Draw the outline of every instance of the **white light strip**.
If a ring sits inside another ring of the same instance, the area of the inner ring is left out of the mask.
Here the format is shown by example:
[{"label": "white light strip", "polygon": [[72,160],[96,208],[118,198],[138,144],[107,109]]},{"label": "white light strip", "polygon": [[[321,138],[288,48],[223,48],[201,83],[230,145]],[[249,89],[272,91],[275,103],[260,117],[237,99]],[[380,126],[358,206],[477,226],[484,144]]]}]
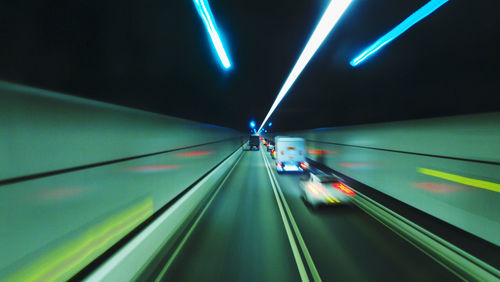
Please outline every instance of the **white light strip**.
[{"label": "white light strip", "polygon": [[212,14],[210,8],[206,2],[206,0],[194,0],[197,10],[200,16],[204,22],[208,33],[209,33],[210,37],[223,66],[227,69],[231,66],[231,64],[225,51],[222,43],[217,31],[214,19]]},{"label": "white light strip", "polygon": [[347,8],[351,4],[352,0],[332,0],[323,15],[300,56],[289,75],[278,94],[266,117],[261,124],[258,131],[260,132],[276,108],[287,93],[293,84],[305,67],[309,61],[338,21]]},{"label": "white light strip", "polygon": [[350,62],[351,66],[355,67],[376,52],[381,48],[399,36],[421,20],[449,1],[450,0],[431,0],[390,31],[379,39],[363,52]]}]

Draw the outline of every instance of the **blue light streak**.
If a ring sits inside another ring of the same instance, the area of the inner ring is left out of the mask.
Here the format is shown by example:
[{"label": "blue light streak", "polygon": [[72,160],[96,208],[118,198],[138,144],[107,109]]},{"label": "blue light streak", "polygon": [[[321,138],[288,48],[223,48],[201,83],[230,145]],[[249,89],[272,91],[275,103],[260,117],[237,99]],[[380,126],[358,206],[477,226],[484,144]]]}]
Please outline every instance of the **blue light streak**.
[{"label": "blue light streak", "polygon": [[255,128],[256,124],[254,121],[251,121],[249,124],[251,128]]},{"label": "blue light streak", "polygon": [[230,68],[231,64],[226,53],[218,33],[214,18],[209,5],[208,4],[207,0],[194,0],[197,10],[199,14],[203,21],[212,41],[214,47],[220,59],[222,64],[226,69]]},{"label": "blue light streak", "polygon": [[398,25],[386,34],[379,39],[354,59],[350,62],[351,66],[355,67],[384,46],[399,36],[415,24],[433,12],[450,0],[432,0],[426,4],[419,9]]},{"label": "blue light streak", "polygon": [[325,11],[301,54],[279,92],[267,115],[261,124],[258,131],[260,132],[276,108],[288,92],[297,78],[301,73],[317,50],[323,42],[347,8],[351,4],[352,0],[332,0]]}]

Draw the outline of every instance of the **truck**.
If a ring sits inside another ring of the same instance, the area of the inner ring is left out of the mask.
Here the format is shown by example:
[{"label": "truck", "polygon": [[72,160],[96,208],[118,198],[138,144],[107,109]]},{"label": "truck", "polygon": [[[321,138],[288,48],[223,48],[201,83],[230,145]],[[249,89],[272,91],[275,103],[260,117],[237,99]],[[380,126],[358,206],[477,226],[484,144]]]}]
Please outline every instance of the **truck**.
[{"label": "truck", "polygon": [[253,134],[249,136],[249,149],[252,150],[259,150],[260,148],[260,136],[256,134]]},{"label": "truck", "polygon": [[278,173],[285,172],[303,172],[307,171],[308,165],[306,161],[306,153],[305,142],[304,138],[298,137],[276,136],[275,139],[276,161],[276,168]]}]

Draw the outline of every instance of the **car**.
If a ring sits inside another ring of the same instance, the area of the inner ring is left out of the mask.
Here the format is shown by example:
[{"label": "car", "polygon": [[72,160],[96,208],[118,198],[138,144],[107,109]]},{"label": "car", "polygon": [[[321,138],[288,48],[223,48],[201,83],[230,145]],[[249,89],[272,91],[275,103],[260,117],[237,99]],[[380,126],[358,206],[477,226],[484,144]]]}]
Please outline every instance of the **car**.
[{"label": "car", "polygon": [[316,208],[322,205],[327,205],[350,204],[351,200],[355,195],[355,192],[347,185],[343,182],[341,178],[333,174],[315,171],[313,170],[300,178],[300,182],[301,196],[304,202],[310,206]]},{"label": "car", "polygon": [[267,151],[270,151],[275,148],[274,142],[273,141],[269,141],[267,144]]},{"label": "car", "polygon": [[271,149],[270,154],[271,155],[272,159],[276,159],[276,151],[273,147],[273,149]]}]

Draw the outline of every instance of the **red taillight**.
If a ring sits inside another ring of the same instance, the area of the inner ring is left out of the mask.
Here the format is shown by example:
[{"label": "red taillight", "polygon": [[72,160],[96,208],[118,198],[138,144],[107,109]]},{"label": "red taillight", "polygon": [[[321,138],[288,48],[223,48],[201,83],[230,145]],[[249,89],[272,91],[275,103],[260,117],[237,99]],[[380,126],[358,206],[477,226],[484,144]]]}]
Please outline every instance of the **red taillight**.
[{"label": "red taillight", "polygon": [[307,168],[307,164],[302,162],[301,161],[300,166],[301,168],[306,169]]},{"label": "red taillight", "polygon": [[277,165],[281,168],[283,168],[283,164],[281,163],[277,163]]},{"label": "red taillight", "polygon": [[351,196],[354,196],[355,194],[355,192],[342,183],[341,182],[337,182],[332,184],[335,188],[345,194],[347,194]]}]

